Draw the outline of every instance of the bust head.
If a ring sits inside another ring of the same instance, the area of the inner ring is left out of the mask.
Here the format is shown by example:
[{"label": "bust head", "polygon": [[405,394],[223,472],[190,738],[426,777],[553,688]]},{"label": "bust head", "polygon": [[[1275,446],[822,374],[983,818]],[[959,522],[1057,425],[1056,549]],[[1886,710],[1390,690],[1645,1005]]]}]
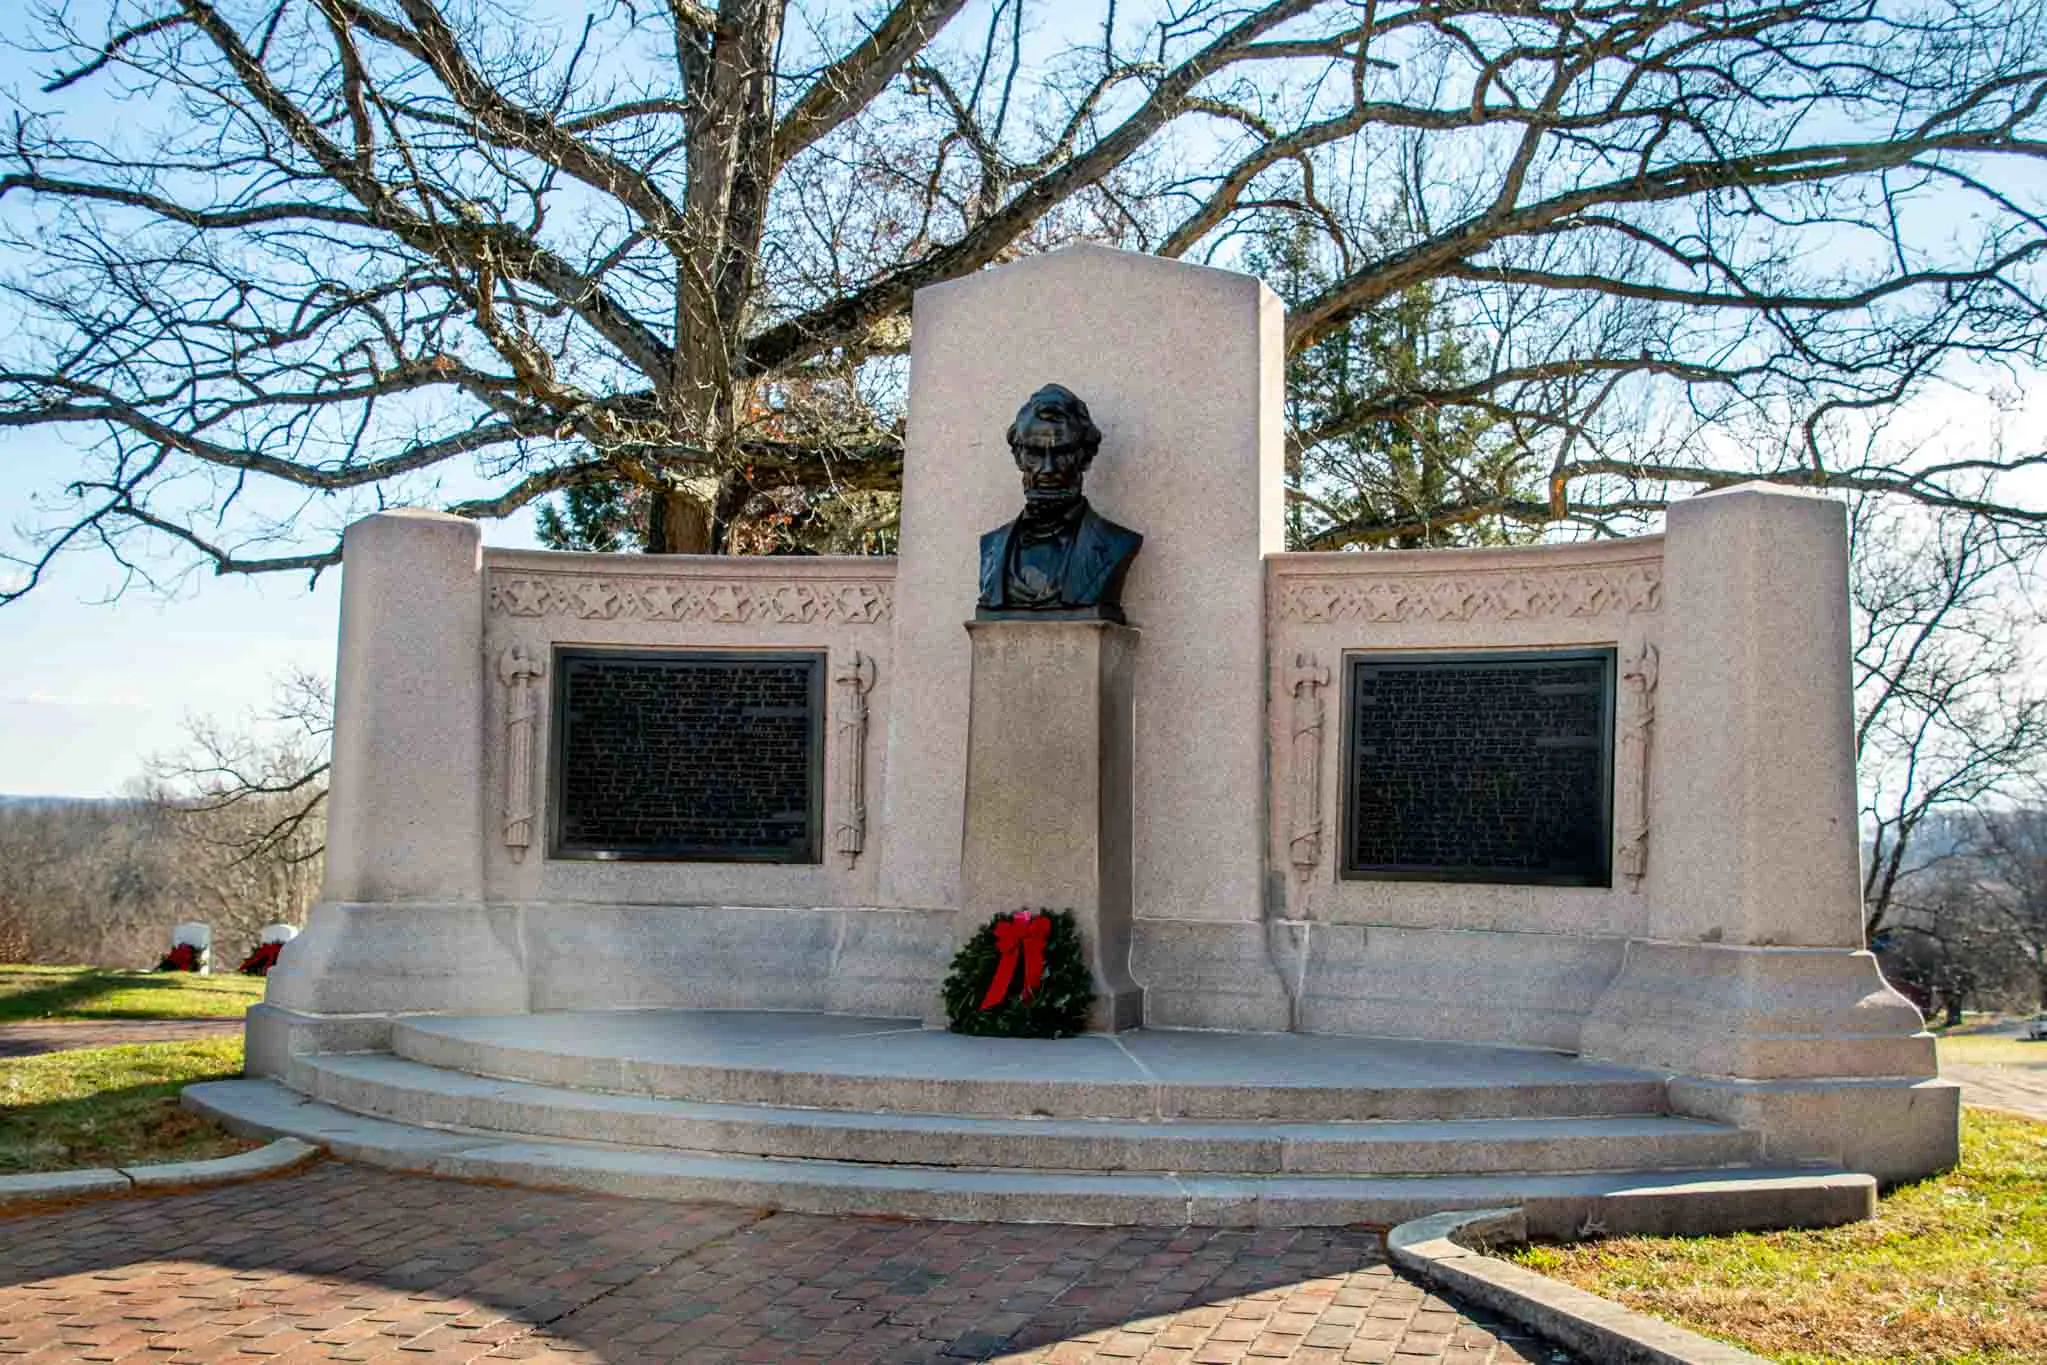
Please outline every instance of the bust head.
[{"label": "bust head", "polygon": [[1080,496],[1084,474],[1101,445],[1101,434],[1082,399],[1061,385],[1049,383],[1024,402],[1005,436],[1023,480],[1027,516],[1068,506]]},{"label": "bust head", "polygon": [[1142,542],[1142,536],[1097,514],[1082,496],[1083,477],[1103,440],[1085,402],[1060,384],[1048,384],[1029,397],[1006,432],[1006,440],[1022,477],[1027,505],[1015,520],[981,537],[979,617],[987,618],[1038,617],[1122,621],[1120,595],[1123,579]]}]

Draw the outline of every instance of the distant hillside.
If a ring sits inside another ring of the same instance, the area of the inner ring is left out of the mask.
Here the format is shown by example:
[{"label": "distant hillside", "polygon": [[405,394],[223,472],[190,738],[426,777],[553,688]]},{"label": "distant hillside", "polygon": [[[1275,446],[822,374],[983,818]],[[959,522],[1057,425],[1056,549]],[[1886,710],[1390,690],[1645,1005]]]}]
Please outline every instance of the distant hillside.
[{"label": "distant hillside", "polygon": [[171,926],[186,919],[207,922],[230,952],[244,952],[264,923],[301,921],[318,885],[320,828],[317,818],[293,833],[300,843],[287,847],[261,844],[279,822],[277,803],[243,802],[212,809],[123,796],[104,798],[0,794],[0,961],[81,962],[130,967],[151,966],[161,953]]}]

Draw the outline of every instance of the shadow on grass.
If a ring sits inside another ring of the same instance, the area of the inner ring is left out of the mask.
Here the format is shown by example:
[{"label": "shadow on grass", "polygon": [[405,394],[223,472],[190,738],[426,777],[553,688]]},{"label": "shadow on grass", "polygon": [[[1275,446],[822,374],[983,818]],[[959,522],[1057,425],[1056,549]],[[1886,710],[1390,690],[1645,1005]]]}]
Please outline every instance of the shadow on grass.
[{"label": "shadow on grass", "polygon": [[[0,1174],[177,1160],[232,1152],[247,1147],[210,1122],[180,1109],[177,1096],[188,1080],[141,1083],[84,1096],[0,1107]],[[230,1079],[234,1072],[223,1073],[198,1079]]]},{"label": "shadow on grass", "polygon": [[90,970],[27,990],[0,995],[0,1022],[33,1022],[74,1012],[113,989],[177,989],[174,985],[149,974]]},{"label": "shadow on grass", "polygon": [[[90,969],[51,980],[39,976],[11,975],[0,967],[0,1024],[42,1022],[67,1019],[127,1019],[209,1017],[189,1008],[193,1000],[233,994],[229,988],[195,984],[216,979],[185,974]],[[116,1008],[110,1003],[116,995],[129,997]],[[24,989],[14,989],[16,982],[38,982]],[[151,1005],[152,995],[163,1000],[161,1007]]]}]

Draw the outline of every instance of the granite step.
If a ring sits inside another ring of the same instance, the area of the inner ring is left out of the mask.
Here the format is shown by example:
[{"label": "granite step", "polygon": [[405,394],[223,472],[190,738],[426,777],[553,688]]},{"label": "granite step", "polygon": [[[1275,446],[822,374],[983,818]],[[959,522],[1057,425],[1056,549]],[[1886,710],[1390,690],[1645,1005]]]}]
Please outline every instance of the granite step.
[{"label": "granite step", "polygon": [[972,1038],[924,1028],[915,1020],[750,1011],[633,1010],[493,1016],[417,1016],[394,1023],[390,1050],[406,1059],[453,1071],[580,1090],[717,1103],[885,1113],[1028,1118],[1311,1122],[1662,1115],[1667,1108],[1664,1076],[1536,1050],[1385,1039],[1153,1030],[1055,1040]]},{"label": "granite step", "polygon": [[661,1149],[450,1131],[349,1113],[267,1079],[193,1084],[182,1093],[185,1106],[248,1136],[293,1136],[324,1146],[343,1159],[439,1176],[575,1189],[633,1197],[736,1203],[809,1213],[1114,1225],[1277,1227],[1360,1224],[1388,1226],[1437,1211],[1519,1205],[1534,1236],[1569,1237],[1587,1232],[1715,1232],[1799,1226],[1832,1226],[1872,1215],[1875,1180],[1850,1172],[1801,1168],[1408,1177],[996,1171],[814,1160],[711,1156]]},{"label": "granite step", "polygon": [[1421,1175],[1702,1168],[1747,1163],[1758,1155],[1754,1137],[1733,1127],[1670,1116],[1281,1123],[1207,1120],[1043,1119],[854,1112],[621,1095],[476,1076],[382,1054],[328,1054],[297,1058],[288,1081],[297,1090],[352,1112],[432,1127],[605,1142],[726,1155],[1022,1170]]}]

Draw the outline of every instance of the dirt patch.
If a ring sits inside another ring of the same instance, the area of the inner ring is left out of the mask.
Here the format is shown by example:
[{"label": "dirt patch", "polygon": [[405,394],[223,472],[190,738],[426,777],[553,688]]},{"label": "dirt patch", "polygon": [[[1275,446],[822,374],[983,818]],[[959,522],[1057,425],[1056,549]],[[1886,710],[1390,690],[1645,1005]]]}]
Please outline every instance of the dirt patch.
[{"label": "dirt patch", "polygon": [[241,1033],[243,1020],[236,1019],[122,1020],[0,1024],[0,1057],[26,1057],[57,1051],[162,1042],[185,1041],[232,1036]]}]

